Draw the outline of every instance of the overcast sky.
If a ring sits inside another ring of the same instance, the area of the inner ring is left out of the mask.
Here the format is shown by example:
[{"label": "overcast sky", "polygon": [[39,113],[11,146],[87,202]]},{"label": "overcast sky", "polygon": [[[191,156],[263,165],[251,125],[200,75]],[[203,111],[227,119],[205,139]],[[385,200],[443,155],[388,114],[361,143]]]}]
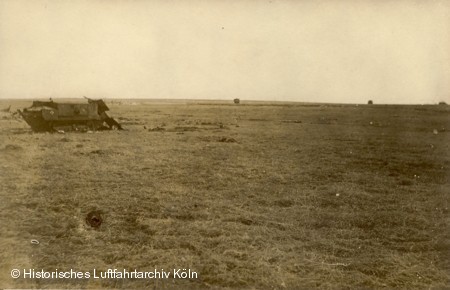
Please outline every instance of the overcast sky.
[{"label": "overcast sky", "polygon": [[154,1],[96,0],[82,1],[0,0],[0,98],[82,97],[133,98],[182,98],[262,100],[357,103],[366,103],[370,98],[376,103],[436,103],[441,100],[450,103],[450,1],[396,1],[392,0],[372,1],[264,1],[260,0],[198,1]]}]

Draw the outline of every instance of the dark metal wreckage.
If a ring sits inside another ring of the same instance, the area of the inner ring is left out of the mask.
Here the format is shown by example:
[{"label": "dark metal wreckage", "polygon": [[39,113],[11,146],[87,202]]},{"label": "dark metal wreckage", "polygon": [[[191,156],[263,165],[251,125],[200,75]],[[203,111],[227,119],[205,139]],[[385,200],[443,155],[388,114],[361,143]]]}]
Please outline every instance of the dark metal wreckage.
[{"label": "dark metal wreckage", "polygon": [[123,129],[119,123],[106,113],[109,109],[102,99],[96,100],[86,98],[86,100],[74,102],[56,102],[51,99],[48,101],[34,101],[31,107],[18,111],[34,132],[74,131],[119,130]]}]

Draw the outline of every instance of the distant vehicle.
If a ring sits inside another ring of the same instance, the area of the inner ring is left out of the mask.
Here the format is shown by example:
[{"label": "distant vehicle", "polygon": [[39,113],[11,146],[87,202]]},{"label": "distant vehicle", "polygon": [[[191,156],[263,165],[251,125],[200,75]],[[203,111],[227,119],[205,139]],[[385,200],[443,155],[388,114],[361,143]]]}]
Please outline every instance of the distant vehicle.
[{"label": "distant vehicle", "polygon": [[68,131],[123,130],[122,126],[105,112],[110,110],[102,99],[96,100],[86,98],[86,100],[75,102],[56,102],[51,99],[48,101],[33,101],[32,106],[18,111],[33,131],[38,132]]}]

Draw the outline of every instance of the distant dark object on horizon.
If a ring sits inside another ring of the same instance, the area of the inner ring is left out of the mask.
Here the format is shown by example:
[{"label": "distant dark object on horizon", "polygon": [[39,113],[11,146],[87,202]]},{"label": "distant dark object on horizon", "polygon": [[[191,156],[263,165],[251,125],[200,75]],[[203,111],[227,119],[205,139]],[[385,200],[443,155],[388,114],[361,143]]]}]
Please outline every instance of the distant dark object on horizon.
[{"label": "distant dark object on horizon", "polygon": [[447,103],[443,101],[442,101],[437,104],[441,105],[447,105]]},{"label": "distant dark object on horizon", "polygon": [[372,105],[373,103],[372,99],[371,101],[370,99],[368,102],[368,105]]},{"label": "distant dark object on horizon", "polygon": [[235,104],[239,104],[240,103],[240,99],[239,98],[235,98],[234,101]]}]

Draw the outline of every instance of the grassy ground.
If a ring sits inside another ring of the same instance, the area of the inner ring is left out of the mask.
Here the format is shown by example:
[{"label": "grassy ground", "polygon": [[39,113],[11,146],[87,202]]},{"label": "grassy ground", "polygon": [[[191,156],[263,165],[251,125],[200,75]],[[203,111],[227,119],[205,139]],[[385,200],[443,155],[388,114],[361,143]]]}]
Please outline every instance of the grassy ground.
[{"label": "grassy ground", "polygon": [[[270,288],[393,287],[408,288],[449,287],[450,269],[449,193],[450,159],[450,109],[446,106],[339,106],[251,103],[238,105],[202,102],[117,102],[110,104],[111,111],[128,130],[93,133],[32,134],[24,122],[4,112],[0,117],[0,227],[0,287],[42,288],[157,287]],[[198,279],[86,279],[82,280],[46,279],[12,279],[9,272],[13,269],[103,271],[110,268],[149,271],[156,269],[190,269],[198,273]],[[84,218],[92,210],[101,210],[104,221],[98,229],[90,228]],[[14,109],[29,106],[30,102],[2,102],[0,108],[12,104]],[[30,244],[31,239],[39,239],[40,245]]]}]

